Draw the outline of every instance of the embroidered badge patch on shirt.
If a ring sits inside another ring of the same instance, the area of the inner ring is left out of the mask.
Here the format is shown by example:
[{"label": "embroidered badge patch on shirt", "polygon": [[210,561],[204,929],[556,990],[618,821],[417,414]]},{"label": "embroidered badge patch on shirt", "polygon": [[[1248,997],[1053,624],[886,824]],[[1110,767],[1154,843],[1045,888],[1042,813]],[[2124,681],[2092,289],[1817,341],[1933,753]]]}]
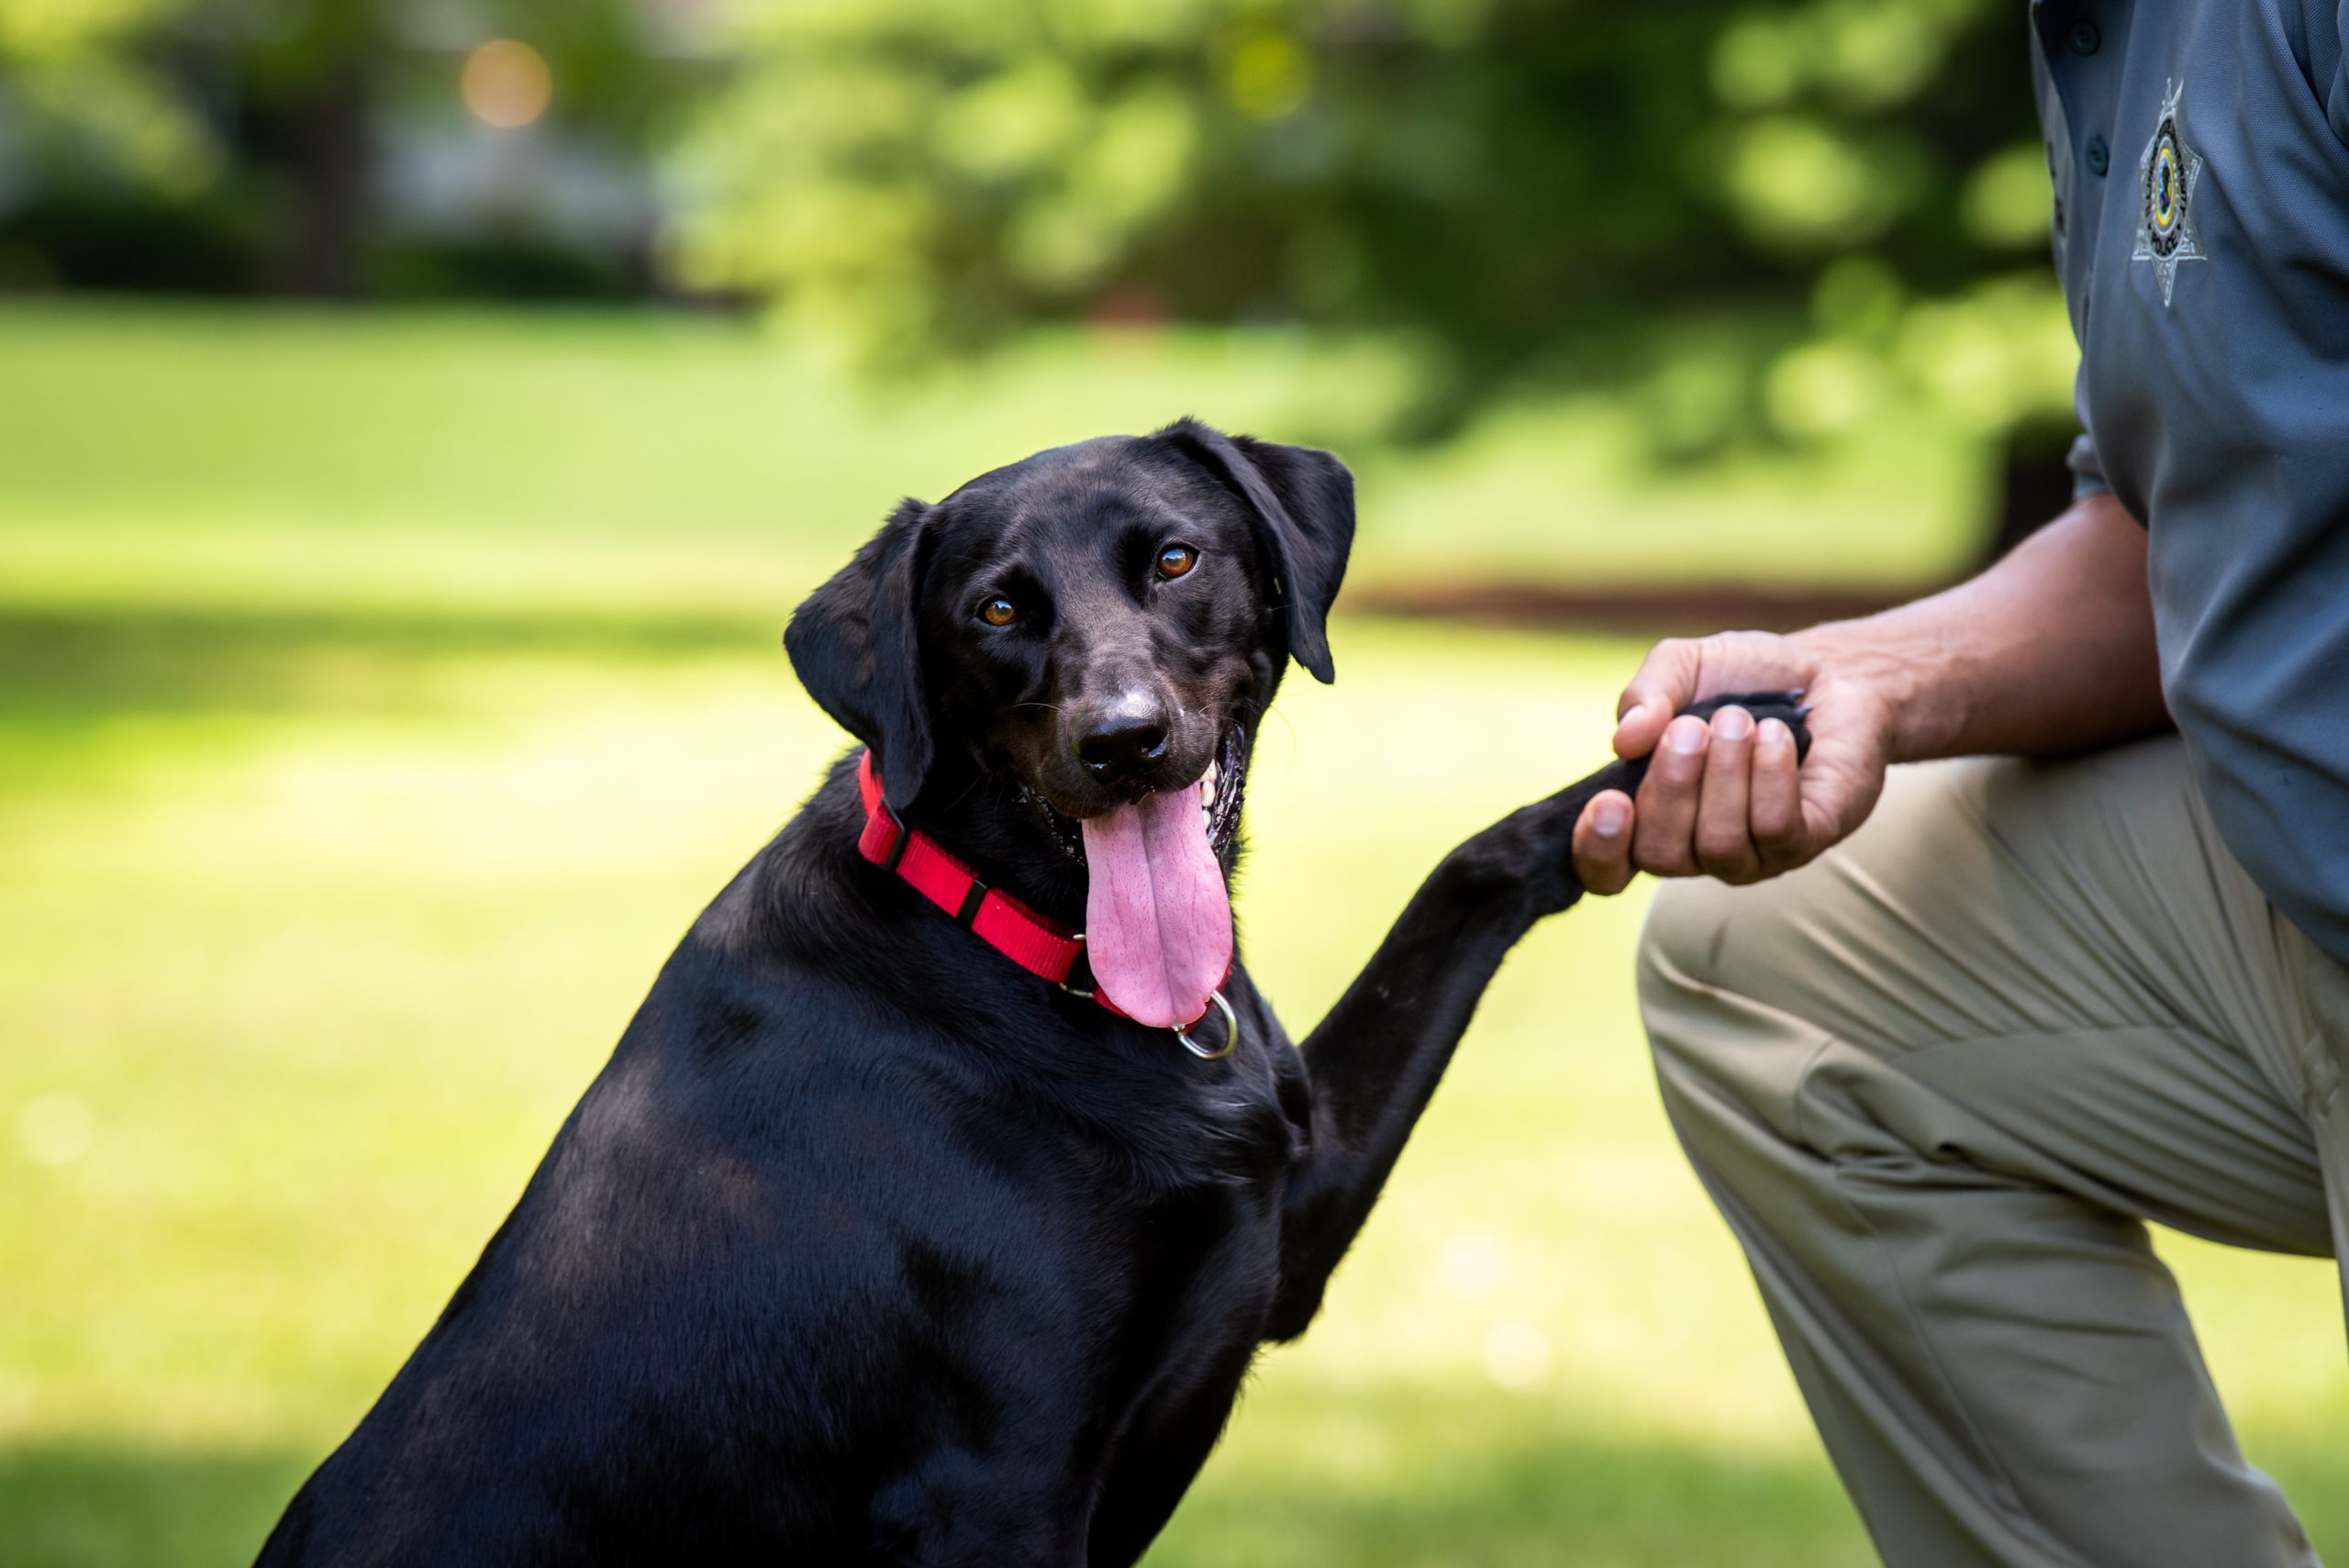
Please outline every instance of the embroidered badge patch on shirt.
[{"label": "embroidered badge patch on shirt", "polygon": [[2187,145],[2178,123],[2183,83],[2181,80],[2168,84],[2156,128],[2140,161],[2141,217],[2132,260],[2153,262],[2165,307],[2171,303],[2177,266],[2186,261],[2207,259],[2199,245],[2193,212],[2194,195],[2204,161]]}]

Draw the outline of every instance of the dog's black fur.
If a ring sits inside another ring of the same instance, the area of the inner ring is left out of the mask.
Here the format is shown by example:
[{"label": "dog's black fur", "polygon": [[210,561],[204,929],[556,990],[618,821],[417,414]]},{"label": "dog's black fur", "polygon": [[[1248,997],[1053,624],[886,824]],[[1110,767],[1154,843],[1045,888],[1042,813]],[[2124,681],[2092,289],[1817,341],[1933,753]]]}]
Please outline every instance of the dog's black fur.
[{"label": "dog's black fur", "polygon": [[[1475,835],[1440,864],[1330,1017],[1295,1049],[1242,967],[1226,985],[1241,1039],[1219,1062],[1031,977],[856,851],[862,813],[851,756],[696,921],[481,1260],[372,1412],[300,1491],[261,1554],[262,1564],[903,1564],[1069,1568],[1131,1563],[1159,1530],[1218,1439],[1257,1346],[1305,1329],[1502,957],[1532,923],[1575,900],[1568,834],[1598,789],[1637,785],[1638,767],[1620,763]],[[1187,420],[1149,438],[1113,438],[1047,452],[975,481],[936,506],[909,502],[793,619],[787,647],[809,692],[877,754],[891,801],[998,885],[1074,924],[1086,884],[1069,824],[1136,793],[1195,779],[1223,737],[1252,733],[1290,658],[1330,679],[1326,626],[1354,527],[1352,477],[1330,454],[1224,437]],[[1141,695],[1160,703],[1161,740],[1107,767],[1079,753]],[[1197,565],[1170,579],[1154,567],[1173,541],[1195,548]],[[998,596],[1019,611],[1005,628],[976,613]],[[1798,724],[1787,693],[1753,705]]]}]

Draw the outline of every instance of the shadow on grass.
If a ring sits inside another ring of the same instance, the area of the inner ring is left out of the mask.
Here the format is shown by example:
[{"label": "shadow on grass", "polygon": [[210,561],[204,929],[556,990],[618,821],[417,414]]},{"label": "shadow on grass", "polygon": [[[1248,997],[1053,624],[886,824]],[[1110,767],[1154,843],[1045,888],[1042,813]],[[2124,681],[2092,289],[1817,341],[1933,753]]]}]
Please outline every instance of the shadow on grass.
[{"label": "shadow on grass", "polygon": [[1248,1411],[1149,1559],[1151,1568],[1280,1568],[1323,1563],[1349,1568],[1619,1568],[1733,1564],[1741,1568],[1861,1568],[1875,1561],[1857,1519],[1820,1454],[1629,1436],[1609,1429],[1605,1417],[1564,1403],[1497,1395],[1490,1389],[1385,1386],[1285,1398],[1276,1410]]},{"label": "shadow on grass", "polygon": [[[1467,1385],[1297,1390],[1272,1399],[1275,1365],[1217,1456],[1149,1560],[1150,1568],[1280,1568],[1319,1563],[1362,1568],[1865,1568],[1879,1561],[1821,1451],[1802,1437],[1755,1446],[1631,1434],[1565,1396],[1525,1399]],[[2314,1421],[2289,1432],[2246,1431],[2254,1461],[2281,1484],[2325,1561],[2349,1561],[2349,1452]]]},{"label": "shadow on grass", "polygon": [[[1546,1443],[1530,1447],[1426,1452],[1395,1488],[1317,1485],[1309,1475],[1260,1468],[1235,1473],[1237,1454],[1219,1455],[1148,1562],[1150,1568],[1386,1568],[1389,1565],[1555,1564],[1604,1568],[1617,1564],[1859,1566],[1870,1561],[1847,1508],[1818,1467],[1747,1461],[1687,1449],[1600,1443]],[[0,1555],[11,1568],[215,1568],[248,1562],[317,1455],[64,1446],[0,1451]]]},{"label": "shadow on grass", "polygon": [[318,1456],[273,1452],[229,1452],[61,1444],[0,1449],[0,1560],[14,1568],[216,1568],[250,1563],[282,1508]]},{"label": "shadow on grass", "polygon": [[575,671],[653,668],[716,658],[771,669],[778,693],[789,687],[779,637],[785,617],[628,615],[572,611],[472,613],[461,609],[318,613],[217,610],[21,610],[0,607],[0,766],[18,783],[65,781],[77,787],[101,784],[127,761],[113,742],[123,721],[160,718],[245,726],[290,715],[445,715],[484,662],[563,664]]},{"label": "shadow on grass", "polygon": [[86,706],[199,706],[219,702],[251,703],[298,692],[301,669],[326,655],[364,655],[389,662],[516,653],[651,658],[776,652],[788,606],[769,616],[599,613],[571,608],[535,612],[477,612],[457,607],[318,612],[220,609],[0,609],[0,690],[13,706],[48,700]]},{"label": "shadow on grass", "polygon": [[[1430,1429],[1425,1400],[1376,1394],[1314,1412],[1314,1423],[1388,1434],[1402,1455],[1390,1476],[1333,1480],[1327,1456],[1301,1451],[1292,1462],[1269,1463],[1246,1441],[1219,1452],[1146,1562],[1153,1568],[1863,1568],[1877,1560],[1820,1457],[1747,1454],[1705,1446],[1615,1439],[1572,1427],[1497,1441],[1455,1440],[1481,1401],[1462,1397]],[[318,1454],[65,1445],[0,1449],[0,1557],[12,1568],[214,1568],[248,1562]],[[2349,1457],[2314,1444],[2271,1459],[2327,1556],[2349,1552]]]}]

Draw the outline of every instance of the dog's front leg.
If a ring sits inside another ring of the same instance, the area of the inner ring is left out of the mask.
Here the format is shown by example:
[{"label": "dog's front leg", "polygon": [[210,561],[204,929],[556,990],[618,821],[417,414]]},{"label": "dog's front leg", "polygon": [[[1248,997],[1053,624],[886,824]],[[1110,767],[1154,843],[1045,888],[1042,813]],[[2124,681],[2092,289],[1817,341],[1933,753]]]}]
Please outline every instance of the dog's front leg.
[{"label": "dog's front leg", "polygon": [[[1542,917],[1565,909],[1582,895],[1571,863],[1571,832],[1587,802],[1609,788],[1635,792],[1647,766],[1643,760],[1618,762],[1497,823],[1453,850],[1419,888],[1364,971],[1300,1048],[1312,1085],[1311,1151],[1291,1184],[1284,1217],[1282,1281],[1265,1337],[1283,1340],[1302,1332],[1318,1309],[1330,1274],[1353,1240],[1446,1066],[1479,1001],[1508,951]],[[1790,724],[1801,751],[1809,745],[1798,693],[1714,697],[1688,711],[1703,715],[1732,703]]]},{"label": "dog's front leg", "polygon": [[947,1453],[931,1456],[921,1475],[897,1483],[875,1499],[875,1537],[869,1562],[892,1568],[1086,1568],[1089,1501],[1085,1485],[1056,1485],[1063,1477],[1038,1478],[1011,1452],[985,1457]]}]

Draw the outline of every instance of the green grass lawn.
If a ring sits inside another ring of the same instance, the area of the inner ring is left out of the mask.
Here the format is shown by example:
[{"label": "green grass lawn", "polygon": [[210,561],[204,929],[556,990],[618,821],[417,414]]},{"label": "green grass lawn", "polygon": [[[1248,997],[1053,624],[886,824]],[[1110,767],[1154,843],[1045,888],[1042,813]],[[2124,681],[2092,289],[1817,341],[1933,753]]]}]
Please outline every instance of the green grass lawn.
[{"label": "green grass lawn", "polygon": [[[248,1559],[290,1491],[376,1394],[479,1250],[686,921],[795,805],[841,739],[798,693],[774,644],[783,613],[901,491],[929,492],[1046,441],[1178,413],[1334,439],[1376,412],[1375,353],[1325,392],[1345,355],[1278,342],[1058,345],[908,406],[872,400],[714,324],[275,318],[146,314],[0,317],[0,1562],[28,1567],[234,1563]],[[1265,1361],[1228,1440],[1152,1561],[1164,1568],[1515,1564],[1864,1564],[1867,1548],[1816,1447],[1735,1251],[1677,1157],[1653,1095],[1631,1002],[1637,897],[1581,908],[1538,933],[1509,963],[1317,1329]],[[1630,645],[1341,620],[1336,688],[1293,683],[1252,775],[1252,855],[1239,900],[1252,966],[1302,1033],[1444,847],[1596,761]],[[2349,1559],[2349,1388],[2332,1269],[2167,1239],[2252,1455],[2287,1480],[2324,1551]],[[1376,451],[1364,463],[1368,570],[1405,572],[1431,549],[1447,472],[1517,528],[1528,569],[1551,569],[1604,514],[1534,526],[1586,473],[1573,445],[1487,433],[1493,468]],[[1821,497],[1802,550],[1847,551],[1880,506],[1862,494]],[[1669,482],[1658,515],[1702,510],[1696,481]]]}]

